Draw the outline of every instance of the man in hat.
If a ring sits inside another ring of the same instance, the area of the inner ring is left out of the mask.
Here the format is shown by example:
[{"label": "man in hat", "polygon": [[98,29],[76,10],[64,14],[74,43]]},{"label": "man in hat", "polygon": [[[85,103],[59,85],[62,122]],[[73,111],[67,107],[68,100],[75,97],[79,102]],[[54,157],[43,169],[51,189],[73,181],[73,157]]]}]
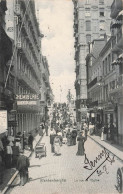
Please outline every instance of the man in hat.
[{"label": "man in hat", "polygon": [[29,159],[25,156],[21,154],[20,155],[18,158],[17,162],[17,166],[16,167],[19,172],[20,176],[20,186],[24,186],[26,183],[27,181],[28,183],[28,168],[30,165]]}]

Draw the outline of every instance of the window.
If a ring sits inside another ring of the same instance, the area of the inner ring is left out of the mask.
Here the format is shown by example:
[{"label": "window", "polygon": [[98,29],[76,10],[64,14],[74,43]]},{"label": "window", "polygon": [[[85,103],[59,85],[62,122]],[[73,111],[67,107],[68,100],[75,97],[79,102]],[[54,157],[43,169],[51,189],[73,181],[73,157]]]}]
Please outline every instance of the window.
[{"label": "window", "polygon": [[86,31],[91,31],[91,21],[86,21]]},{"label": "window", "polygon": [[108,98],[108,85],[106,85],[105,88],[105,102]]},{"label": "window", "polygon": [[106,34],[100,34],[100,39],[104,39],[105,35]]},{"label": "window", "polygon": [[107,66],[107,57],[105,60],[105,73],[107,74],[108,73],[107,70],[108,69]]},{"label": "window", "polygon": [[85,16],[90,16],[90,8],[86,8],[85,11]]},{"label": "window", "polygon": [[100,23],[100,31],[105,30],[105,21],[101,20]]},{"label": "window", "polygon": [[111,68],[110,69],[111,65],[111,57],[109,53],[108,58],[108,62],[109,68],[109,72]]},{"label": "window", "polygon": [[99,4],[104,4],[104,0],[99,0]]},{"label": "window", "polygon": [[86,4],[89,4],[89,0],[86,0]]},{"label": "window", "polygon": [[91,36],[92,35],[88,34],[86,36],[86,43],[91,42]]},{"label": "window", "polygon": [[102,18],[104,15],[104,8],[100,8],[99,10],[99,14]]}]

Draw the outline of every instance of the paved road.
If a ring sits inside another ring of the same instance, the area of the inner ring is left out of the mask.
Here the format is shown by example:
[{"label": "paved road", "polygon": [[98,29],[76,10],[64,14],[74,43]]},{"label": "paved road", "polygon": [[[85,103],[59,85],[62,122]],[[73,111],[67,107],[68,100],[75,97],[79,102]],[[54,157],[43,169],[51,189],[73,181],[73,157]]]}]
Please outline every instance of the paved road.
[{"label": "paved road", "polygon": [[[42,142],[45,142],[47,147],[47,157],[41,159],[35,158],[34,153],[31,159],[31,166],[29,169],[30,182],[20,188],[19,183],[19,178],[18,176],[11,188],[7,193],[18,194],[29,194],[27,193],[34,194],[80,194],[89,193],[93,194],[97,193],[101,194],[102,193],[118,193],[115,186],[116,184],[116,176],[117,168],[122,166],[122,163],[115,158],[110,154],[108,160],[112,160],[111,161],[107,161],[105,155],[99,160],[91,170],[88,170],[84,168],[85,165],[90,169],[92,165],[85,164],[86,161],[87,164],[87,160],[85,161],[85,156],[76,156],[77,146],[78,145],[69,147],[66,145],[62,145],[61,150],[62,156],[55,156],[51,151],[49,141],[49,137],[44,136]],[[93,141],[89,137],[85,144],[85,149],[86,155],[89,161],[93,161],[100,153],[103,153],[103,149]],[[87,181],[85,181],[91,174],[99,165],[101,165],[97,174],[97,170]],[[103,165],[100,164],[103,163]]]}]

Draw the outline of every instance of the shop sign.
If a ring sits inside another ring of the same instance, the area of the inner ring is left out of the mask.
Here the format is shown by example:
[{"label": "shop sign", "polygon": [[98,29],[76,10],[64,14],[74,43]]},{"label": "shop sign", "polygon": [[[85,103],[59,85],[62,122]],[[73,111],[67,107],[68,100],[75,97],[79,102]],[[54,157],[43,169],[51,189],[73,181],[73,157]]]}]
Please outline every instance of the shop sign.
[{"label": "shop sign", "polygon": [[24,95],[16,95],[16,100],[39,100],[40,99],[40,95],[38,94],[26,94]]},{"label": "shop sign", "polygon": [[37,105],[37,101],[17,101],[17,105]]},{"label": "shop sign", "polygon": [[3,133],[6,129],[7,131],[8,126],[7,125],[8,121],[7,123],[7,110],[0,110],[0,134],[2,132]]}]

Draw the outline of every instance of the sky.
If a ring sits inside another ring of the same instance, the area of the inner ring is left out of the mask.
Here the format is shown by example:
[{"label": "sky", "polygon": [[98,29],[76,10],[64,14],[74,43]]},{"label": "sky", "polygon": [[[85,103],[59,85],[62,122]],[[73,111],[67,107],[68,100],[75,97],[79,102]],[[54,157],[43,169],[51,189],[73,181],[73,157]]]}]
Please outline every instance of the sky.
[{"label": "sky", "polygon": [[68,91],[68,89],[70,89],[75,98],[75,94],[74,84],[75,80],[75,71],[74,50],[74,41],[73,32],[74,34],[73,25],[73,18],[74,20],[73,11],[73,4],[72,0],[36,0],[36,10],[38,9],[39,10],[39,14],[38,14],[41,33],[44,34],[44,38],[42,40],[42,54],[47,57],[49,66],[50,74],[50,81],[52,90],[55,97],[55,101],[58,102],[66,102],[66,98]]}]

